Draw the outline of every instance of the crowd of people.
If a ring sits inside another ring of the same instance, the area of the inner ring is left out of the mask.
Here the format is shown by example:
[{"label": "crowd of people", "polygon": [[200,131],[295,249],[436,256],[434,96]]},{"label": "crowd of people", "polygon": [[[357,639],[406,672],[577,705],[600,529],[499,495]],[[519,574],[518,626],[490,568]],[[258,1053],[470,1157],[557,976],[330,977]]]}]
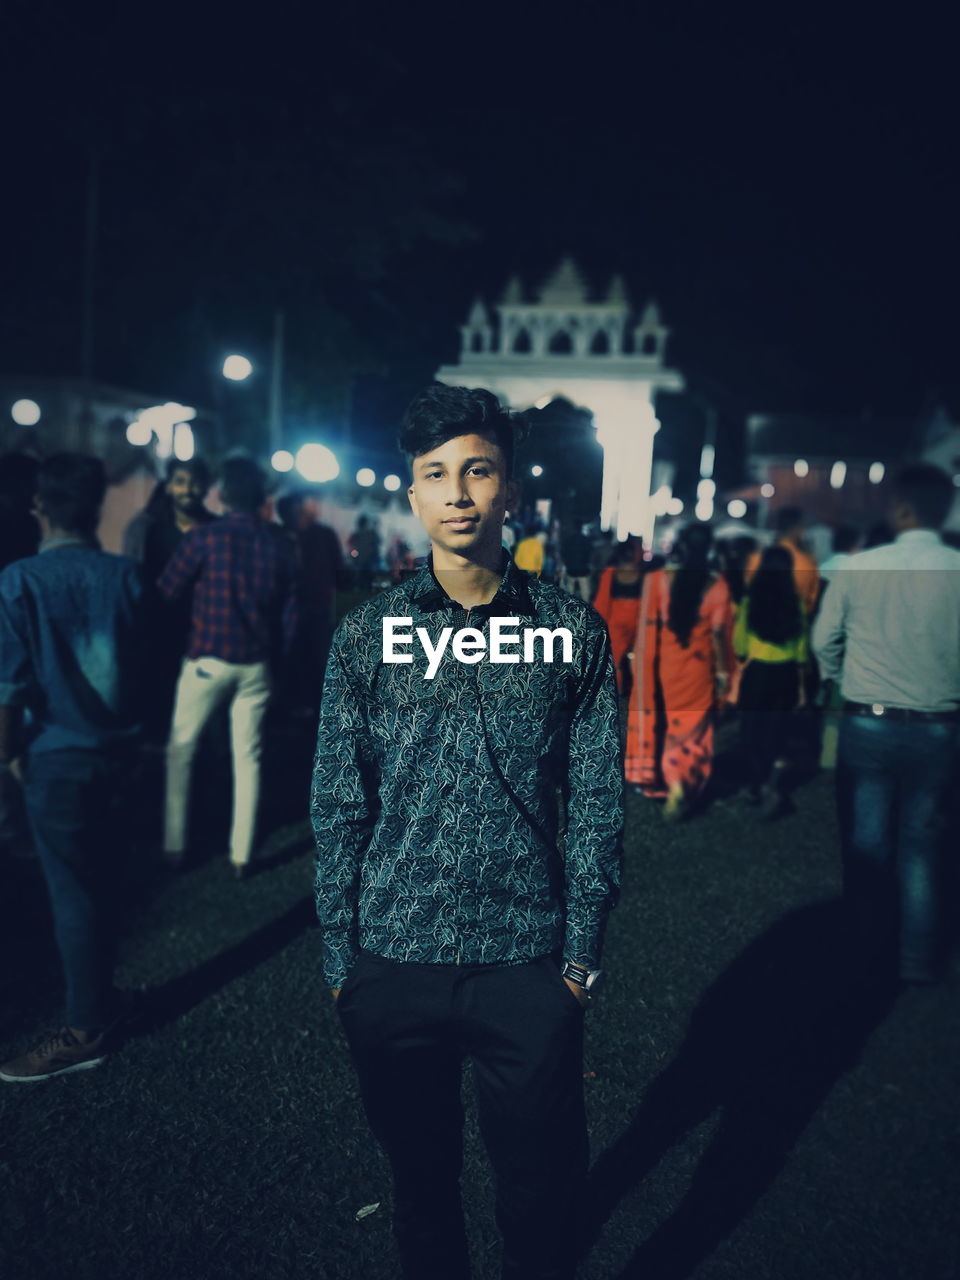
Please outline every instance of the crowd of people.
[{"label": "crowd of people", "polygon": [[[255,854],[265,713],[271,697],[319,724],[310,806],[317,846],[317,909],[324,939],[324,971],[344,1026],[372,1126],[392,1162],[396,1231],[406,1274],[467,1274],[458,1194],[459,1062],[473,1058],[485,1137],[496,1171],[506,1276],[572,1275],[569,1230],[586,1163],[579,1018],[597,984],[604,923],[619,891],[623,786],[662,802],[667,820],[706,813],[720,720],[739,715],[743,798],[768,820],[790,808],[790,761],[820,759],[822,716],[839,717],[837,784],[845,891],[856,954],[865,974],[888,968],[908,982],[936,981],[944,959],[939,879],[945,807],[956,773],[960,716],[960,555],[939,536],[954,495],[950,477],[926,464],[906,468],[894,484],[890,531],[872,539],[838,528],[832,556],[820,569],[806,547],[802,511],[781,508],[770,545],[715,541],[707,524],[687,524],[664,557],[580,528],[514,530],[513,419],[489,392],[434,386],[414,399],[399,438],[411,470],[410,503],[431,544],[430,562],[417,564],[405,543],[390,549],[391,588],[348,612],[334,633],[336,584],[348,564],[365,592],[383,566],[377,528],[361,516],[344,553],[307,492],[288,493],[268,520],[266,475],[249,457],[229,456],[219,470],[220,517],[206,507],[212,477],[201,461],[172,462],[117,557],[101,551],[95,536],[107,481],[101,461],[81,454],[0,461],[4,556],[0,584],[0,828],[8,845],[21,800],[47,885],[65,980],[64,1025],[28,1052],[0,1066],[0,1080],[30,1082],[100,1064],[125,1007],[113,984],[116,938],[113,896],[125,825],[119,819],[140,734],[166,754],[161,856],[172,871],[187,866],[191,850],[190,795],[198,742],[216,708],[228,707],[234,797],[228,856],[237,880],[248,879]],[[490,619],[527,617],[576,637],[570,668],[446,658],[434,681],[413,656],[386,666],[380,645],[385,617],[413,616],[435,643],[448,620],[483,628]],[[558,794],[565,795],[564,852],[560,853]]]}]

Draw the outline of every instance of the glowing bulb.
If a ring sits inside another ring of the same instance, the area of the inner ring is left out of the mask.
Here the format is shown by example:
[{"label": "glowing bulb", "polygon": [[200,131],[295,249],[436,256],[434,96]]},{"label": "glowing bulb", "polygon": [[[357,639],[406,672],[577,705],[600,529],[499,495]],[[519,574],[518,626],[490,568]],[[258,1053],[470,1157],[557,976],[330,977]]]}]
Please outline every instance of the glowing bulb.
[{"label": "glowing bulb", "polygon": [[536,464],[531,467],[531,475],[535,477],[540,477],[543,473],[543,468],[540,464]]},{"label": "glowing bulb", "polygon": [[760,491],[762,497],[767,498],[774,496],[775,492],[775,486],[771,483],[766,483],[761,486]]},{"label": "glowing bulb", "polygon": [[806,477],[809,472],[809,463],[804,459],[797,459],[794,463],[794,472],[797,477],[802,478]]},{"label": "glowing bulb", "polygon": [[253,370],[252,364],[246,357],[233,353],[225,358],[222,369],[223,376],[232,381],[242,381],[249,377]]},{"label": "glowing bulb", "polygon": [[401,481],[400,477],[394,474],[390,474],[384,477],[383,485],[385,489],[391,492],[395,492],[401,488]]},{"label": "glowing bulb", "polygon": [[285,473],[293,469],[295,462],[293,454],[287,450],[278,450],[272,455],[271,464],[275,471]]},{"label": "glowing bulb", "polygon": [[40,420],[41,412],[39,405],[30,399],[20,399],[11,406],[11,416],[15,424],[22,426],[33,426]]},{"label": "glowing bulb", "polygon": [[363,487],[369,487],[376,483],[376,475],[372,468],[360,468],[356,474],[356,483]]},{"label": "glowing bulb", "polygon": [[878,484],[883,480],[885,473],[885,465],[881,462],[877,461],[870,464],[868,472],[869,483]]},{"label": "glowing bulb", "polygon": [[308,443],[299,449],[295,458],[295,466],[303,478],[313,483],[323,483],[334,479],[339,475],[340,469],[338,461],[330,449],[320,443]]},{"label": "glowing bulb", "polygon": [[747,506],[746,502],[740,499],[733,499],[728,503],[727,508],[728,515],[735,519],[741,519],[747,514]]},{"label": "glowing bulb", "polygon": [[173,448],[174,456],[180,461],[186,462],[193,458],[195,450],[195,442],[193,430],[187,422],[176,423],[173,429]]},{"label": "glowing bulb", "polygon": [[835,489],[839,489],[843,486],[846,476],[847,467],[845,461],[838,461],[833,464],[830,475],[830,486]]},{"label": "glowing bulb", "polygon": [[136,446],[144,446],[150,443],[153,433],[151,427],[139,418],[128,425],[126,429],[126,437],[129,443]]},{"label": "glowing bulb", "polygon": [[667,504],[666,509],[668,515],[675,516],[681,515],[684,509],[684,504],[682,500],[676,497],[672,497]]},{"label": "glowing bulb", "polygon": [[712,519],[714,514],[714,504],[712,500],[706,499],[702,499],[695,505],[695,512],[696,518],[702,521],[708,521]]}]

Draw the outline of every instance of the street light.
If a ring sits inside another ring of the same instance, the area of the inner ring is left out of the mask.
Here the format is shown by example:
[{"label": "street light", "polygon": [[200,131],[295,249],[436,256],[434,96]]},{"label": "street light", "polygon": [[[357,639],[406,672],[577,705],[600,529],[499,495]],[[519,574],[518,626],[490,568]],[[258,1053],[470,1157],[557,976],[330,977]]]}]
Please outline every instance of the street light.
[{"label": "street light", "polygon": [[358,485],[362,487],[371,487],[376,481],[376,475],[373,469],[366,467],[358,470],[355,478]]},{"label": "street light", "polygon": [[274,452],[271,459],[271,464],[274,470],[281,473],[286,473],[293,469],[295,462],[293,454],[286,450],[279,450]]},{"label": "street light", "polygon": [[25,427],[34,426],[40,421],[41,413],[39,405],[30,399],[20,399],[11,406],[11,417],[16,425]]},{"label": "street light", "polygon": [[222,368],[222,375],[230,381],[243,381],[253,373],[253,366],[249,359],[239,354],[231,354],[225,358]]},{"label": "street light", "polygon": [[728,514],[731,518],[738,519],[742,519],[747,513],[747,503],[741,499],[733,499],[728,503],[727,510]]},{"label": "street light", "polygon": [[321,483],[335,479],[339,475],[340,469],[338,461],[330,449],[320,443],[308,443],[301,447],[296,454],[295,465],[303,478],[314,483]]},{"label": "street light", "polygon": [[400,477],[394,474],[389,474],[384,479],[383,483],[386,490],[394,492],[400,489],[402,483]]},{"label": "street light", "polygon": [[534,477],[538,477],[542,476],[543,472],[543,468],[540,464],[536,464],[531,467],[531,475]]}]

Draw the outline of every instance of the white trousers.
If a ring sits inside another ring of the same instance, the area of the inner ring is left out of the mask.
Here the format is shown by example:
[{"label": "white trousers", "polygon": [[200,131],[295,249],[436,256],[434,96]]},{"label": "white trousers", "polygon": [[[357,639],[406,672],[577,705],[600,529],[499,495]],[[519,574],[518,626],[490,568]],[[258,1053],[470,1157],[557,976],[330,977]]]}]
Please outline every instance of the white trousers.
[{"label": "white trousers", "polygon": [[213,658],[185,659],[178,682],[171,734],[167,749],[164,851],[178,854],[186,848],[189,817],[189,799],[193,760],[204,727],[217,706],[229,699],[233,772],[233,814],[230,841],[230,859],[235,865],[248,863],[253,847],[259,799],[263,720],[271,692],[267,663],[236,664]]}]

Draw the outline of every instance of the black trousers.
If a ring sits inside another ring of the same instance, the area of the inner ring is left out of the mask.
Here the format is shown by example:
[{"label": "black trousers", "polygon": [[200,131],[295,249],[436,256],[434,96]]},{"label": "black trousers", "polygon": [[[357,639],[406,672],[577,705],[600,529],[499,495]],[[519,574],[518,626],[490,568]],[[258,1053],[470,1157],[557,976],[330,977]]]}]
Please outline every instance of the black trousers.
[{"label": "black trousers", "polygon": [[364,952],[342,989],[337,1006],[354,1061],[368,1119],[390,1162],[394,1181],[394,1231],[406,1280],[466,1280],[469,1270],[459,1185],[462,1163],[461,1065],[471,1060],[481,1132],[495,1173],[497,1223],[503,1239],[503,1277],[512,1280],[567,1280],[574,1275],[576,1238],[588,1155],[582,1076],[583,1010],[550,956],[514,966],[466,966],[399,963]]},{"label": "black trousers", "polygon": [[748,783],[756,791],[767,782],[775,762],[785,752],[791,721],[799,700],[799,677],[796,662],[768,663],[753,659],[742,673],[738,704],[741,718],[741,744]]}]

